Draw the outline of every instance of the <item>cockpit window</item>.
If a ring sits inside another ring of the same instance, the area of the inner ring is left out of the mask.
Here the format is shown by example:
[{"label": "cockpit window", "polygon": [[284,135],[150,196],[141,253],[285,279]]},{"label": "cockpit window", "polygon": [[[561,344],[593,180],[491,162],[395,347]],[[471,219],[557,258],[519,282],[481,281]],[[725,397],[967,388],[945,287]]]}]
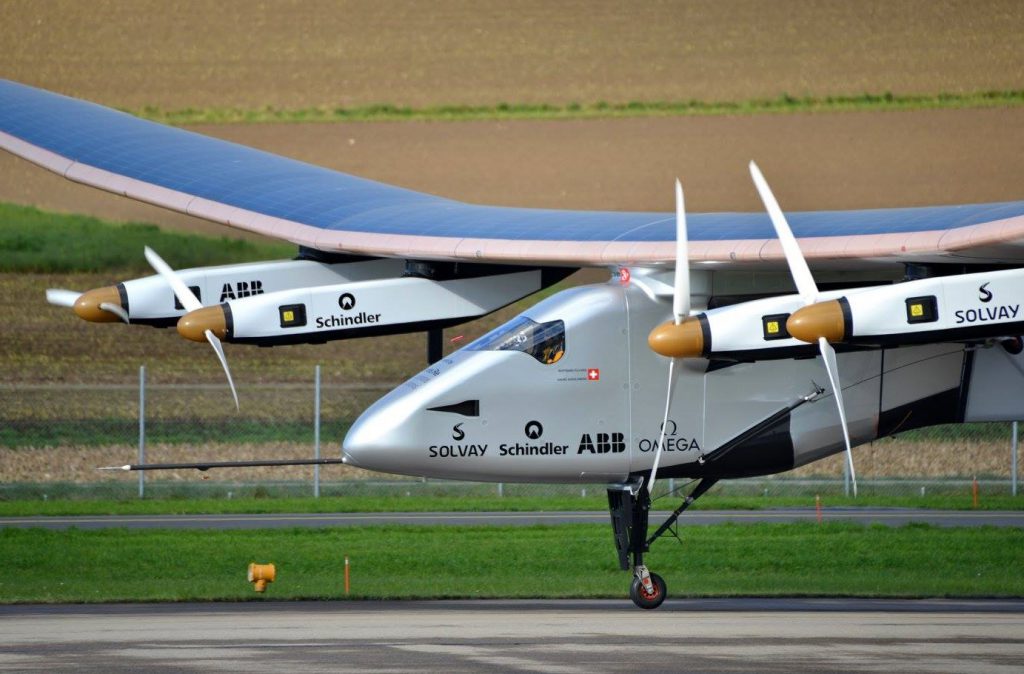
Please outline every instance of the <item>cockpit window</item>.
[{"label": "cockpit window", "polygon": [[467,347],[468,350],[513,350],[527,353],[543,364],[554,364],[563,357],[565,350],[565,337],[564,322],[560,320],[538,323],[526,317],[519,317],[485,335]]}]

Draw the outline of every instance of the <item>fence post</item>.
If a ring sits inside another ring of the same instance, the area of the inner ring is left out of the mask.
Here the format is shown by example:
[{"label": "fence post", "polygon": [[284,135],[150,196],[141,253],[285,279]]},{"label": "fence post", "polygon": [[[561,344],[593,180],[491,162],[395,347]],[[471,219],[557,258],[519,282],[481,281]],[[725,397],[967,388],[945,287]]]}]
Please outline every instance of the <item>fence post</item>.
[{"label": "fence post", "polygon": [[[138,427],[139,431],[138,442],[138,464],[145,464],[145,390],[146,386],[145,365],[141,365],[139,369],[139,414]],[[138,473],[138,494],[139,498],[144,498],[144,481],[145,471],[141,469]]]},{"label": "fence post", "polygon": [[1018,449],[1019,445],[1018,440],[1018,422],[1014,421],[1012,424],[1011,462],[1011,492],[1012,496],[1017,496],[1018,490]]},{"label": "fence post", "polygon": [[[321,407],[321,368],[319,363],[315,367],[314,420],[314,447],[316,460],[320,460],[320,429]],[[320,491],[320,467],[317,463],[314,467],[314,497],[319,499]]]}]

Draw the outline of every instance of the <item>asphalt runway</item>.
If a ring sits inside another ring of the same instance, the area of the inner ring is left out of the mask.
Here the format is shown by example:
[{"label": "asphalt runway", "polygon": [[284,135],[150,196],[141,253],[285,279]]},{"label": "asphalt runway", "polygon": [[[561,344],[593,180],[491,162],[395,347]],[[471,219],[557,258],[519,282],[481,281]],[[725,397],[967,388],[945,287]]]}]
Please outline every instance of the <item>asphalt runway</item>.
[{"label": "asphalt runway", "polygon": [[556,672],[560,673],[706,671],[729,672],[1019,672],[1024,658],[1024,601],[751,599],[667,600],[660,610],[645,613],[626,600],[370,602],[253,602],[234,604],[0,606],[0,671],[151,672],[295,671],[326,672]]},{"label": "asphalt runway", "polygon": [[[334,527],[380,525],[492,525],[525,526],[542,524],[609,523],[609,514],[604,511],[566,511],[562,512],[439,512],[264,514],[68,516],[0,517],[0,527],[38,527],[50,529],[95,529],[115,527],[134,529],[168,528],[185,529],[245,529],[299,527]],[[909,509],[849,509],[823,509],[822,521],[843,521],[894,526],[919,523],[948,527],[975,526],[997,526],[1024,527],[1024,511],[956,511]],[[749,523],[816,521],[817,515],[814,509],[793,508],[773,510],[696,510],[683,513],[678,522],[683,526],[715,525],[728,522]],[[670,513],[666,511],[651,511],[651,523],[661,523]]]}]

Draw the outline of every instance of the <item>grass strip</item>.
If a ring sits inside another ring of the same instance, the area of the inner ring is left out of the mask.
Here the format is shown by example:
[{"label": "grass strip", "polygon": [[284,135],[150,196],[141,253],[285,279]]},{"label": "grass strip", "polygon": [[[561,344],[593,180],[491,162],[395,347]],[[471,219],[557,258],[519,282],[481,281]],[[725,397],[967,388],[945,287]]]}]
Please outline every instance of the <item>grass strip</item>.
[{"label": "grass strip", "polygon": [[[164,418],[146,421],[147,440],[152,443],[191,444],[196,445],[229,439],[240,444],[254,444],[278,442],[301,442],[313,445],[314,431],[310,421],[279,420],[269,423],[264,419],[242,417],[233,419],[211,419]],[[4,426],[0,427],[0,447],[21,448],[71,446],[107,446],[111,444],[111,437],[131,437],[131,430],[138,425],[137,419],[113,418],[94,419],[59,419],[42,421],[16,419],[4,421]],[[343,438],[352,422],[345,420],[322,421],[321,431],[324,438]]]},{"label": "grass strip", "polygon": [[[630,577],[618,569],[608,526],[568,525],[529,527],[384,527],[237,531],[1,530],[0,544],[6,571],[0,579],[0,602],[68,602],[290,599],[343,599],[343,556],[352,560],[352,599],[503,597],[625,597]],[[918,597],[1021,596],[1024,592],[1024,530],[999,528],[938,528],[914,525],[897,529],[838,524],[721,525],[684,531],[684,548],[665,540],[647,557],[650,567],[665,577],[672,596],[813,596]],[[245,580],[246,567],[251,561],[276,563],[277,580],[265,595],[256,595]]]},{"label": "grass strip", "polygon": [[0,202],[0,272],[34,273],[105,272],[113,270],[141,273],[151,272],[142,255],[143,247],[148,245],[156,249],[175,269],[294,257],[296,250],[294,245],[282,243],[267,243],[221,237],[212,237],[168,231],[151,224],[131,223],[118,224],[88,216],[51,213],[32,207]]},{"label": "grass strip", "polygon": [[428,121],[458,121],[524,119],[562,119],[702,115],[745,115],[769,113],[865,111],[969,108],[1013,106],[1024,104],[1024,90],[996,90],[969,93],[897,94],[889,92],[842,96],[793,96],[785,93],[777,97],[734,102],[724,101],[649,101],[570,103],[563,105],[539,103],[501,103],[489,106],[448,105],[419,108],[384,103],[358,107],[322,106],[297,109],[278,108],[269,106],[257,109],[225,108],[190,108],[171,110],[150,106],[128,112],[147,119],[177,125],[208,123],[327,122]]},{"label": "grass strip", "polygon": [[[230,514],[398,512],[502,512],[607,510],[607,500],[603,489],[591,489],[587,496],[481,496],[438,483],[437,490],[451,489],[453,493],[401,496],[397,495],[383,496],[363,494],[356,496],[293,497],[179,498],[157,499],[30,499],[0,500],[0,517],[57,516]],[[973,510],[971,496],[965,489],[963,494],[911,496],[860,495],[857,499],[835,495],[824,495],[823,508],[909,508],[949,510]],[[692,510],[767,510],[781,508],[813,508],[814,496],[730,496],[711,493],[693,505]],[[983,495],[978,510],[1024,510],[1024,498],[1005,495]],[[671,510],[677,506],[679,499],[665,498],[654,501],[654,510]],[[335,485],[324,485],[323,490],[333,489]],[[358,489],[361,481],[352,481]]]}]

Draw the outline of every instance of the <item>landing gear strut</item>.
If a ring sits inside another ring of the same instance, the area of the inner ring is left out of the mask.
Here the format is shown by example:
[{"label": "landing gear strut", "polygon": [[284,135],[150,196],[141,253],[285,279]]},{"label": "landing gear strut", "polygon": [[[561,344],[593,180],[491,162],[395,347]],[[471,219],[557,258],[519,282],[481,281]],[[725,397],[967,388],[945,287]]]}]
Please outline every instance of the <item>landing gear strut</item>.
[{"label": "landing gear strut", "polygon": [[637,606],[644,609],[654,609],[661,605],[666,595],[666,582],[657,574],[650,572],[644,564],[643,556],[653,542],[670,530],[682,512],[707,491],[717,482],[717,478],[703,478],[677,509],[673,512],[651,537],[647,538],[650,497],[641,480],[608,488],[609,506],[614,537],[621,570],[629,570],[632,565],[634,578],[631,585],[630,597]]}]

